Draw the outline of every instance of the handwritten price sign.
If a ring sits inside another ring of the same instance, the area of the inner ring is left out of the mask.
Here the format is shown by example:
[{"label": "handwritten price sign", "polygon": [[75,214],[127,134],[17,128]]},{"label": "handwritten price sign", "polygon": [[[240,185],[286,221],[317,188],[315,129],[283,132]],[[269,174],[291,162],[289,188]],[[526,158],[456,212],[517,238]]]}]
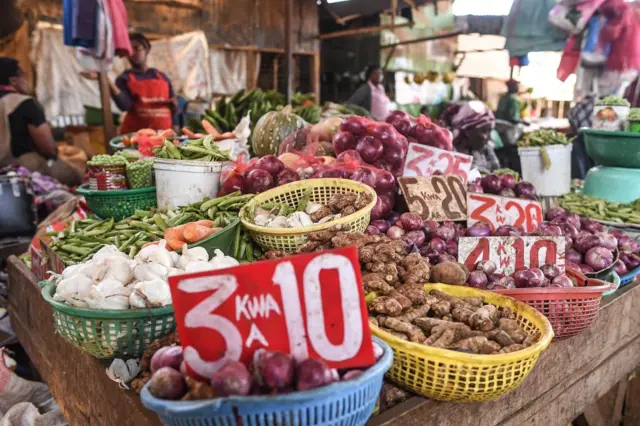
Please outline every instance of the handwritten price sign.
[{"label": "handwritten price sign", "polygon": [[502,272],[506,274],[510,274],[525,267],[540,267],[548,263],[553,263],[564,272],[565,262],[565,237],[532,237],[526,236],[524,237],[460,237],[458,244],[458,261],[464,264],[470,270],[474,269],[475,264],[482,260],[492,260],[497,266],[497,272]]},{"label": "handwritten price sign", "polygon": [[467,193],[467,225],[470,226],[479,221],[483,221],[489,223],[494,230],[500,226],[505,225],[520,226],[524,228],[525,232],[533,232],[543,220],[542,207],[540,203],[536,201],[496,196],[489,194]]},{"label": "handwritten price sign", "polygon": [[399,177],[399,184],[403,195],[410,211],[420,214],[423,219],[441,221],[445,220],[454,221],[464,220],[466,216],[466,187],[460,178],[456,176],[431,176],[429,177]]},{"label": "handwritten price sign", "polygon": [[208,377],[229,361],[251,362],[253,354],[259,348],[290,353],[298,360],[309,358],[324,359],[330,367],[341,368],[370,366],[375,362],[357,252],[353,246],[341,249],[249,264],[227,269],[170,277],[169,282],[171,288],[178,330],[184,350],[184,358],[191,369],[201,376]]},{"label": "handwritten price sign", "polygon": [[467,182],[469,173],[471,169],[473,157],[472,156],[444,150],[415,143],[410,143],[408,149],[403,176],[432,176],[436,172],[446,175],[452,175],[460,177],[463,183]]}]

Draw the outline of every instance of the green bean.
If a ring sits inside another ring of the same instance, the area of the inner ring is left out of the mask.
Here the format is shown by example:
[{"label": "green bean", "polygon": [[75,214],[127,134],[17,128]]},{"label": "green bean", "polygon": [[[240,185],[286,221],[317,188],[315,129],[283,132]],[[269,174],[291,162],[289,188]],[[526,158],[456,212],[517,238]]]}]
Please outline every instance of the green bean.
[{"label": "green bean", "polygon": [[61,249],[66,251],[70,253],[73,253],[78,254],[84,256],[90,253],[91,251],[90,249],[78,247],[75,246],[70,244],[65,244],[61,246]]},{"label": "green bean", "polygon": [[158,227],[163,231],[168,227],[167,223],[165,222],[161,216],[162,215],[157,214],[153,216],[153,220]]}]

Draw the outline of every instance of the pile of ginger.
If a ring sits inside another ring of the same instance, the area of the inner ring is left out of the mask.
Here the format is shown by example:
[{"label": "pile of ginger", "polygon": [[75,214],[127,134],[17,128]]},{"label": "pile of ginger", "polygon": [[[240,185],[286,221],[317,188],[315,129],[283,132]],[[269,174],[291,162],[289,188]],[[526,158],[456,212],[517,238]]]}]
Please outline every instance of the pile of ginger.
[{"label": "pile of ginger", "polygon": [[400,302],[390,295],[378,297],[370,303],[369,308],[372,323],[399,338],[433,347],[474,354],[503,354],[518,351],[534,344],[539,338],[539,333],[529,334],[518,324],[512,311],[506,307],[497,307],[491,304],[485,304],[483,297],[455,297],[437,290],[428,293],[423,289],[424,298],[408,307],[403,308]]}]

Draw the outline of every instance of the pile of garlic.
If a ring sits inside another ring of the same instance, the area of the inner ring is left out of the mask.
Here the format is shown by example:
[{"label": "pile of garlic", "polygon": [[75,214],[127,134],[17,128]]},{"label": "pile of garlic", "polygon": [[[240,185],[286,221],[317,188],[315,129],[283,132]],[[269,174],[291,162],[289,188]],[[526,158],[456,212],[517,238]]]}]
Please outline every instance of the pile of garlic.
[{"label": "pile of garlic", "polygon": [[66,303],[72,306],[96,309],[113,309],[117,310],[166,306],[172,303],[168,280],[169,276],[187,273],[221,269],[239,265],[236,259],[225,255],[218,249],[210,260],[206,249],[199,247],[188,249],[185,244],[181,254],[166,250],[166,241],[162,240],[156,245],[149,245],[141,249],[137,256],[132,259],[112,245],[105,246],[96,253],[91,260],[85,263],[67,267],[61,275],[55,277],[57,284],[54,300]]}]

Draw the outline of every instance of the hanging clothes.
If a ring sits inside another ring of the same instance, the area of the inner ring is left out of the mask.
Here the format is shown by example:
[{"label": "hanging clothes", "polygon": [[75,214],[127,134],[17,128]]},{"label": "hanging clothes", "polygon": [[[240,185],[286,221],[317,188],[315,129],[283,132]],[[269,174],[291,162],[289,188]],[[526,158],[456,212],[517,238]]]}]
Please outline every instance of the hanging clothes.
[{"label": "hanging clothes", "polygon": [[172,124],[172,113],[167,104],[170,98],[170,85],[168,81],[162,77],[158,71],[155,71],[155,78],[144,80],[137,79],[134,72],[129,73],[128,91],[132,94],[133,106],[127,113],[120,129],[120,134],[132,133],[144,128],[150,128],[156,130],[161,130],[171,128]]},{"label": "hanging clothes", "polygon": [[[86,5],[79,6],[86,0],[63,0],[63,34],[64,44],[70,46],[92,48],[95,44],[94,36],[95,24],[95,12],[92,18],[88,12]],[[93,0],[87,0],[90,2]]]},{"label": "hanging clothes", "polygon": [[112,29],[114,46],[116,55],[122,57],[131,56],[133,52],[129,38],[128,29],[128,17],[126,8],[121,0],[104,0],[106,8],[107,8],[111,17]]},{"label": "hanging clothes", "polygon": [[524,56],[531,52],[540,51],[560,51],[564,45],[566,38],[565,33],[550,24],[548,20],[549,13],[556,4],[556,0],[514,0],[510,12],[503,25],[502,35],[506,37],[505,49],[509,51],[510,56],[515,57]]}]

